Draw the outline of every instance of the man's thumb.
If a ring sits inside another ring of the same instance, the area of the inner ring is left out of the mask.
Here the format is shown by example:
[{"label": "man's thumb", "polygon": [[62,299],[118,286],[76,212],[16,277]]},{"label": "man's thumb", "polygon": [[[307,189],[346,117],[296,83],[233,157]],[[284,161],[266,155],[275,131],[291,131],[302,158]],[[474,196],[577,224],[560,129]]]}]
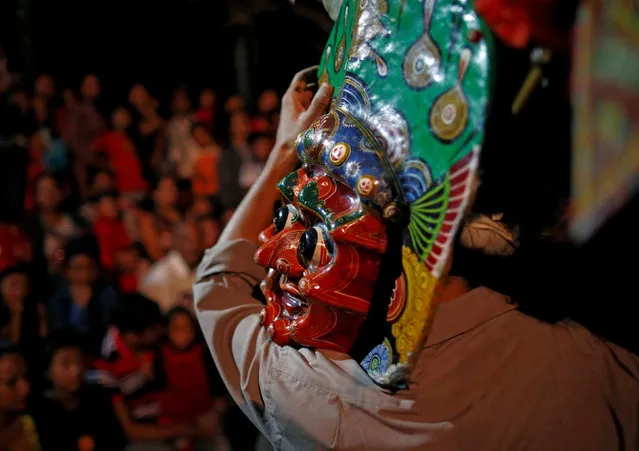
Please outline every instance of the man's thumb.
[{"label": "man's thumb", "polygon": [[333,92],[333,87],[325,83],[319,89],[313,99],[308,109],[303,114],[304,127],[307,127],[324,113],[330,104]]}]

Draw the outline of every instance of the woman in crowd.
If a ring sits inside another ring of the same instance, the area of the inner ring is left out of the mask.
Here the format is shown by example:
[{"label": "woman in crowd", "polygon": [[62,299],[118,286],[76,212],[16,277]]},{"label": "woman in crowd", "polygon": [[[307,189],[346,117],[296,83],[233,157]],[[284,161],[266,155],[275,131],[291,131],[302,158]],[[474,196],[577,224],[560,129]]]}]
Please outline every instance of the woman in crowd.
[{"label": "woman in crowd", "polygon": [[30,387],[25,363],[17,348],[6,342],[0,342],[0,451],[41,451],[35,427],[32,418],[25,414]]}]

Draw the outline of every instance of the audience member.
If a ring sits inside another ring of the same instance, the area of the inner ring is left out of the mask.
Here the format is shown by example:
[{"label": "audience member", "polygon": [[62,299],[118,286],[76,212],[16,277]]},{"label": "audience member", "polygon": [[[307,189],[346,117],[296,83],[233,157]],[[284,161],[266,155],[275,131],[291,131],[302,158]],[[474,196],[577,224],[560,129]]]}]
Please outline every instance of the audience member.
[{"label": "audience member", "polygon": [[269,133],[274,134],[277,129],[277,127],[279,120],[279,97],[275,91],[270,89],[262,92],[259,97],[257,107],[258,111],[256,116],[251,119],[251,133]]},{"label": "audience member", "polygon": [[98,352],[109,323],[109,313],[117,301],[117,294],[111,286],[104,283],[99,275],[99,250],[92,237],[81,237],[71,241],[65,250],[63,278],[58,284],[56,289],[49,301],[49,321],[53,331],[71,328],[80,334],[87,345],[87,349],[94,353]]},{"label": "audience member", "polygon": [[30,390],[30,386],[25,363],[17,348],[3,341],[0,345],[0,449],[10,451],[39,451],[40,447],[33,419],[25,414],[27,406],[27,400]]},{"label": "audience member", "polygon": [[193,139],[191,132],[192,123],[191,116],[191,103],[185,90],[181,88],[174,91],[171,107],[173,115],[167,124],[167,152],[167,160],[169,164],[168,170],[173,171],[182,179],[188,180],[192,177],[196,160],[198,156],[198,146]]},{"label": "audience member", "polygon": [[26,179],[27,185],[24,201],[24,205],[25,211],[30,212],[34,209],[35,203],[35,185],[38,179],[45,171],[45,167],[43,163],[43,155],[45,151],[45,144],[40,130],[35,130],[28,138],[28,158]]},{"label": "audience member", "polygon": [[[225,389],[205,344],[198,339],[198,328],[192,315],[185,307],[175,307],[167,313],[167,340],[162,347],[161,358],[162,366],[166,379],[166,386],[161,396],[161,411],[160,424],[194,424],[198,418],[208,414],[219,423],[215,425],[217,433],[221,432],[220,418],[226,406]],[[215,445],[217,436],[199,443],[196,449],[218,449]],[[178,448],[183,449],[188,445],[193,445],[183,438],[177,441]]]},{"label": "audience member", "polygon": [[66,238],[70,238],[79,234],[82,230],[75,219],[70,215],[64,213],[61,207],[63,198],[58,180],[52,174],[44,173],[35,182],[35,196],[34,215],[32,216],[30,229],[33,234],[31,239],[38,240],[48,233],[53,233]]},{"label": "audience member", "polygon": [[192,192],[195,198],[213,196],[218,193],[219,186],[218,163],[221,157],[221,149],[215,142],[208,129],[204,124],[197,123],[192,126],[192,134],[195,141],[200,147],[199,155],[196,161],[192,182]]},{"label": "audience member", "polygon": [[181,219],[181,215],[177,207],[178,197],[177,183],[173,177],[166,175],[159,179],[151,194],[151,197],[141,204],[140,208],[136,208],[137,226],[139,233],[139,238],[152,261],[157,261],[165,255],[172,244],[171,232],[172,226]]},{"label": "audience member", "polygon": [[29,365],[31,371],[37,374],[40,367],[40,353],[42,349],[42,338],[46,335],[47,329],[45,309],[33,295],[30,274],[30,268],[23,263],[6,269],[0,275],[0,305],[4,306],[6,324],[0,329],[0,339],[8,341],[16,345]]},{"label": "audience member", "polygon": [[32,245],[28,237],[21,228],[12,224],[6,224],[0,223],[0,272],[5,270],[10,267],[18,264],[31,262],[33,258],[33,252]]},{"label": "audience member", "polygon": [[87,173],[93,157],[92,146],[94,142],[104,131],[106,127],[104,119],[97,108],[96,102],[101,92],[100,80],[93,74],[89,74],[84,79],[80,88],[81,99],[80,103],[69,111],[68,124],[68,143],[73,154],[74,160],[73,173],[83,199],[88,196]]},{"label": "audience member", "polygon": [[244,190],[248,190],[255,182],[261,173],[263,169],[274,144],[274,139],[272,135],[267,133],[255,133],[249,136],[248,142],[251,152],[250,158],[243,162],[240,172],[239,183]]},{"label": "audience member", "polygon": [[93,149],[97,154],[104,153],[108,161],[108,168],[115,174],[117,189],[124,195],[129,196],[136,200],[141,200],[147,188],[147,184],[143,177],[142,167],[131,139],[128,134],[132,122],[131,115],[125,107],[119,106],[113,112],[111,120],[112,129],[102,134],[93,144]]},{"label": "audience member", "polygon": [[248,115],[244,112],[239,112],[234,114],[230,117],[229,130],[229,145],[223,151],[218,167],[219,179],[220,185],[219,194],[223,204],[227,208],[235,208],[241,201],[245,194],[245,189],[239,184],[241,169],[243,165],[251,160],[251,152],[248,145],[249,129],[249,120]]},{"label": "audience member", "polygon": [[156,160],[161,159],[161,152],[160,139],[164,123],[158,112],[159,105],[156,99],[152,98],[143,84],[138,83],[132,86],[129,92],[128,100],[133,112],[133,125],[131,131],[131,135],[136,147],[138,155],[143,167],[144,175],[147,181],[153,182],[157,176],[153,168],[160,166]]},{"label": "audience member", "polygon": [[123,296],[112,310],[112,328],[105,338],[102,349],[102,357],[95,363],[97,380],[111,392],[111,402],[119,422],[129,442],[127,451],[145,450],[164,451],[172,450],[172,441],[182,438],[201,438],[213,436],[214,428],[206,417],[195,424],[157,424],[161,415],[160,404],[160,394],[165,384],[163,373],[156,357],[162,332],[163,318],[158,305],[149,299],[139,294],[129,294]]},{"label": "audience member", "polygon": [[56,130],[60,135],[63,141],[66,145],[70,145],[71,142],[69,132],[70,121],[73,117],[74,111],[78,104],[78,101],[74,92],[70,89],[65,89],[62,94],[62,104],[55,112],[55,117],[54,121]]},{"label": "audience member", "polygon": [[214,133],[214,123],[216,110],[217,94],[211,88],[204,88],[200,94],[199,103],[199,107],[194,116],[195,121],[203,125],[209,133]]},{"label": "audience member", "polygon": [[118,281],[119,288],[121,293],[131,293],[139,291],[140,284],[144,279],[149,270],[151,265],[142,245],[139,243],[134,243],[120,251],[118,261],[119,270]]},{"label": "audience member", "polygon": [[49,74],[44,73],[37,76],[34,83],[34,98],[38,98],[43,99],[48,102],[50,102],[55,99],[56,93],[56,89],[55,82]]},{"label": "audience member", "polygon": [[73,450],[84,451],[118,451],[124,447],[124,438],[108,397],[101,387],[85,382],[87,356],[83,351],[82,338],[73,331],[60,331],[49,336],[45,353],[44,365],[49,386],[34,402],[33,415],[43,451]]},{"label": "audience member", "polygon": [[173,250],[151,267],[141,286],[141,291],[158,303],[165,312],[178,305],[183,305],[192,308],[193,285],[195,280],[195,271],[203,253],[201,234],[197,223],[190,221],[182,221],[175,226],[173,241]]},{"label": "audience member", "polygon": [[229,97],[226,101],[224,107],[225,113],[230,116],[240,112],[245,112],[246,106],[244,99],[238,94]]},{"label": "audience member", "polygon": [[109,271],[114,271],[117,269],[119,253],[123,250],[130,246],[132,242],[126,230],[118,202],[118,192],[111,192],[100,195],[97,202],[97,215],[93,227],[94,233],[97,239],[100,251],[100,260],[103,267]]}]

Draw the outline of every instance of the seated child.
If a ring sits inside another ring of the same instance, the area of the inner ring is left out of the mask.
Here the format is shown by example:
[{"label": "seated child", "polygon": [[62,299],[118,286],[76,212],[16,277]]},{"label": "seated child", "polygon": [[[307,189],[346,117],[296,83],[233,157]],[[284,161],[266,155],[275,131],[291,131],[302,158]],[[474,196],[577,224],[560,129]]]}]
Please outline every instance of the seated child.
[{"label": "seated child", "polygon": [[36,399],[33,411],[36,425],[43,451],[67,450],[72,451],[116,451],[123,448],[124,438],[105,391],[101,387],[85,383],[86,363],[87,356],[81,350],[81,337],[73,331],[67,330],[54,333],[48,337],[48,343],[45,353],[46,376],[50,382],[50,388]]},{"label": "seated child", "polygon": [[[226,406],[224,386],[215,367],[204,343],[198,339],[196,323],[190,312],[185,307],[174,307],[167,315],[167,341],[162,345],[161,361],[167,384],[161,397],[161,409],[160,424],[193,424],[201,417],[207,414],[218,420]],[[218,437],[212,441],[210,449],[221,449],[221,425],[217,424]],[[177,442],[179,449],[190,449],[196,444],[186,439]],[[198,443],[198,450],[204,443]]]},{"label": "seated child", "polygon": [[164,386],[164,378],[157,358],[157,347],[162,334],[163,318],[159,307],[156,303],[140,294],[132,293],[121,296],[112,311],[111,320],[113,326],[105,338],[101,358],[95,362],[95,370],[91,376],[110,391],[113,408],[127,439],[135,446],[161,446],[168,446],[166,442],[185,437],[191,438],[211,436],[214,428],[199,419],[196,424],[177,423],[166,425],[159,425],[161,415],[160,394]]},{"label": "seated child", "polygon": [[98,250],[93,238],[89,236],[74,239],[67,244],[64,255],[63,268],[63,278],[58,284],[54,293],[48,303],[48,313],[50,325],[53,330],[72,328],[82,335],[93,352],[98,352],[107,328],[109,312],[116,301],[117,294],[111,286],[102,282],[99,276]]},{"label": "seated child", "polygon": [[0,344],[0,420],[0,449],[7,450],[36,451],[40,450],[39,442],[32,418],[25,414],[27,407],[27,398],[29,394],[29,381],[27,377],[25,362],[16,347],[3,340]]}]

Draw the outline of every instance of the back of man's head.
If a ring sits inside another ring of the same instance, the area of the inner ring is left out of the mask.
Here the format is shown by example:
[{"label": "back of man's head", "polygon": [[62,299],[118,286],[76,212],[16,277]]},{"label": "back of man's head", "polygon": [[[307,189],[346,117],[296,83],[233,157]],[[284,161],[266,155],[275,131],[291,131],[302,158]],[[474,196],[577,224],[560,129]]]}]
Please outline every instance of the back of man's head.
[{"label": "back of man's head", "polygon": [[118,329],[121,334],[128,333],[140,334],[153,327],[162,324],[163,318],[159,305],[153,301],[139,293],[131,293],[122,295],[111,311],[110,320],[111,324]]}]

